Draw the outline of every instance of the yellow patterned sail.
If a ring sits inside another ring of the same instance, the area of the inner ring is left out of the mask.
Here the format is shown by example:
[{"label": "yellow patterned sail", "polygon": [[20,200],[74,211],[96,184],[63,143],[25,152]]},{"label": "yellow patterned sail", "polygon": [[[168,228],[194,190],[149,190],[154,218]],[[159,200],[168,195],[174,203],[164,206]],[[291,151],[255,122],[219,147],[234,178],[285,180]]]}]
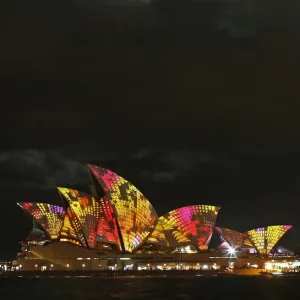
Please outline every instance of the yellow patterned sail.
[{"label": "yellow patterned sail", "polygon": [[69,207],[64,217],[63,225],[60,234],[60,241],[65,242],[67,242],[82,246],[83,246],[80,242],[75,230],[71,223],[69,216],[70,215],[72,215],[71,209]]},{"label": "yellow patterned sail", "polygon": [[63,207],[58,206],[45,203],[36,203],[29,202],[25,203],[19,203],[17,204],[36,220],[50,237],[53,240],[58,239],[63,223],[64,216],[65,212]]},{"label": "yellow patterned sail", "polygon": [[179,245],[184,244],[192,244],[192,241],[188,238],[186,234],[178,228],[176,223],[176,219],[170,216],[166,215],[167,216],[160,216],[159,221],[162,225],[164,232],[164,234],[166,238],[169,242],[170,247],[173,249],[177,248]]},{"label": "yellow patterned sail", "polygon": [[270,226],[254,229],[247,232],[247,234],[259,253],[259,254],[264,255],[268,255],[273,248],[282,237],[292,226],[290,225],[273,225],[275,226]]},{"label": "yellow patterned sail", "polygon": [[158,245],[163,248],[169,248],[170,246],[170,245],[166,237],[164,229],[162,223],[162,218],[164,217],[160,217],[154,230],[147,239],[145,243],[149,243]]},{"label": "yellow patterned sail", "polygon": [[76,218],[79,222],[79,226],[75,226],[81,229],[83,233],[89,247],[94,249],[96,246],[96,239],[102,243],[111,243],[116,244],[120,246],[117,235],[116,231],[113,230],[114,226],[111,222],[109,214],[109,208],[106,203],[105,199],[101,198],[100,200],[96,199],[90,195],[76,190],[65,188],[58,188],[59,191],[67,201],[70,206],[70,208],[77,218]]},{"label": "yellow patterned sail", "polygon": [[132,252],[142,245],[142,244],[153,230],[157,222],[157,215],[151,204],[140,191],[125,179],[111,171],[94,165],[88,165],[89,170],[103,189],[113,208],[121,234],[123,251]]},{"label": "yellow patterned sail", "polygon": [[64,188],[59,187],[58,190],[64,197],[67,201],[71,209],[76,216],[80,224],[80,226],[85,238],[85,240],[90,248],[93,248],[95,244],[97,228],[100,209],[99,210],[99,205],[93,197],[84,193],[72,189]]},{"label": "yellow patterned sail", "polygon": [[[76,213],[72,208],[72,205],[69,203],[72,203],[72,200],[67,192],[69,189],[62,188],[58,188],[59,191],[62,196],[67,202],[70,205],[67,210],[67,214],[71,225],[72,227],[75,231],[77,237],[80,242],[84,247],[88,247],[88,244],[85,238],[85,236],[83,232],[83,227],[79,217]],[[75,194],[74,197],[76,198]]]},{"label": "yellow patterned sail", "polygon": [[196,246],[199,250],[207,250],[213,231],[218,214],[219,208],[215,206],[203,205],[194,205],[176,209],[168,213],[159,219],[161,222],[165,232],[165,234],[172,248],[178,247],[181,244],[192,244]]}]

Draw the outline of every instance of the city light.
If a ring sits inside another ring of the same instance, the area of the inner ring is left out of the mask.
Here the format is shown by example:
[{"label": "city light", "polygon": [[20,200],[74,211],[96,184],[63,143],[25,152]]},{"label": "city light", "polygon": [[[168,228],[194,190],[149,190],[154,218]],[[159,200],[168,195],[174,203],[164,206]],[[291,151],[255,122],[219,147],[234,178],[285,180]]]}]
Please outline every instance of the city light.
[{"label": "city light", "polygon": [[231,247],[228,249],[228,253],[231,255],[234,255],[235,253],[235,249]]}]

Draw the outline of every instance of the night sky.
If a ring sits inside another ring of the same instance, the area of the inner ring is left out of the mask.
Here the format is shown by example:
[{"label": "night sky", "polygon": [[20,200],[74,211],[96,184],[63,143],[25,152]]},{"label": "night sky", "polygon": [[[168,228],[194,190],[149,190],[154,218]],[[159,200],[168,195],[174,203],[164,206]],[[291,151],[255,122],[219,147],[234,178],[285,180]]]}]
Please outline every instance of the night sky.
[{"label": "night sky", "polygon": [[74,187],[88,192],[89,177],[84,164],[88,163],[97,164],[110,169],[123,176],[140,189],[151,202],[159,214],[190,204],[208,204],[221,206],[217,225],[242,231],[266,225],[291,224],[295,226],[283,240],[283,245],[294,250],[300,247],[300,66],[300,2],[289,0],[236,0],[228,1],[154,0],[126,1],[66,0],[16,0],[0,2],[0,97],[1,101],[0,136],[0,189],[1,193],[0,224],[1,235],[0,258],[13,258],[19,249],[18,242],[25,238],[32,224],[15,203],[27,201],[61,204],[56,186]]}]

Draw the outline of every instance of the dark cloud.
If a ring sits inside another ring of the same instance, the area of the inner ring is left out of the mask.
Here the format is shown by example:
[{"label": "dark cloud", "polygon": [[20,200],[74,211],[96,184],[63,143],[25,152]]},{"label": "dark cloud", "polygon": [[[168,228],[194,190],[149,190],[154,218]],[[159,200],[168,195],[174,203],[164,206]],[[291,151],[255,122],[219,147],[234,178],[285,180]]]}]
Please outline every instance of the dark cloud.
[{"label": "dark cloud", "polygon": [[20,188],[52,189],[60,185],[71,184],[75,185],[87,183],[86,169],[83,164],[82,164],[77,161],[63,155],[57,152],[50,151],[48,152],[43,152],[35,150],[24,150],[22,151],[0,152],[0,164],[3,177],[6,178],[9,173],[11,177],[10,180],[4,181],[1,182],[1,186]]},{"label": "dark cloud", "polygon": [[160,182],[172,181],[176,178],[178,174],[175,172],[174,171],[172,172],[160,171],[162,172],[155,172],[153,175],[153,181]]},{"label": "dark cloud", "polygon": [[255,1],[249,0],[245,0],[241,1],[236,1],[233,5],[223,8],[221,12],[217,21],[217,28],[221,31],[225,31],[229,33],[229,35],[235,38],[239,38],[241,37],[248,38],[256,34],[260,26],[259,18],[259,14],[258,8]]},{"label": "dark cloud", "polygon": [[141,149],[132,155],[133,159],[140,160],[151,157],[152,155],[153,157],[153,150],[147,149],[143,148],[145,149]]},{"label": "dark cloud", "polygon": [[190,169],[199,167],[200,164],[212,164],[216,163],[216,156],[212,153],[197,151],[179,151],[173,150],[167,158],[167,162],[171,167],[171,168],[183,171],[189,171]]},{"label": "dark cloud", "polygon": [[141,180],[145,180],[149,182],[156,183],[162,183],[171,182],[175,180],[178,175],[179,174],[174,171],[140,171],[139,174],[139,176]]}]

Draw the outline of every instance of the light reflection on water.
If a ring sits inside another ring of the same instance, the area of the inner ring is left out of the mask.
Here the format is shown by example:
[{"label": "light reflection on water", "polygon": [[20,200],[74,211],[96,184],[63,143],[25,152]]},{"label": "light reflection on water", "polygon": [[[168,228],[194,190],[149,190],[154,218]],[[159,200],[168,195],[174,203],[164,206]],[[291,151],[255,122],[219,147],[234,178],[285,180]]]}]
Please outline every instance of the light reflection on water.
[{"label": "light reflection on water", "polygon": [[216,300],[245,300],[249,299],[254,300],[273,300],[300,299],[299,289],[300,277],[288,278],[242,277],[227,278],[225,277],[172,277],[168,276],[162,277],[99,277],[79,276],[73,277],[67,276],[65,277],[55,277],[48,278],[37,277],[27,278],[12,278],[0,279],[0,300],[26,299],[35,300],[65,300],[69,299],[73,300],[122,299],[126,300],[133,299],[157,300],[162,299],[195,299]]}]

